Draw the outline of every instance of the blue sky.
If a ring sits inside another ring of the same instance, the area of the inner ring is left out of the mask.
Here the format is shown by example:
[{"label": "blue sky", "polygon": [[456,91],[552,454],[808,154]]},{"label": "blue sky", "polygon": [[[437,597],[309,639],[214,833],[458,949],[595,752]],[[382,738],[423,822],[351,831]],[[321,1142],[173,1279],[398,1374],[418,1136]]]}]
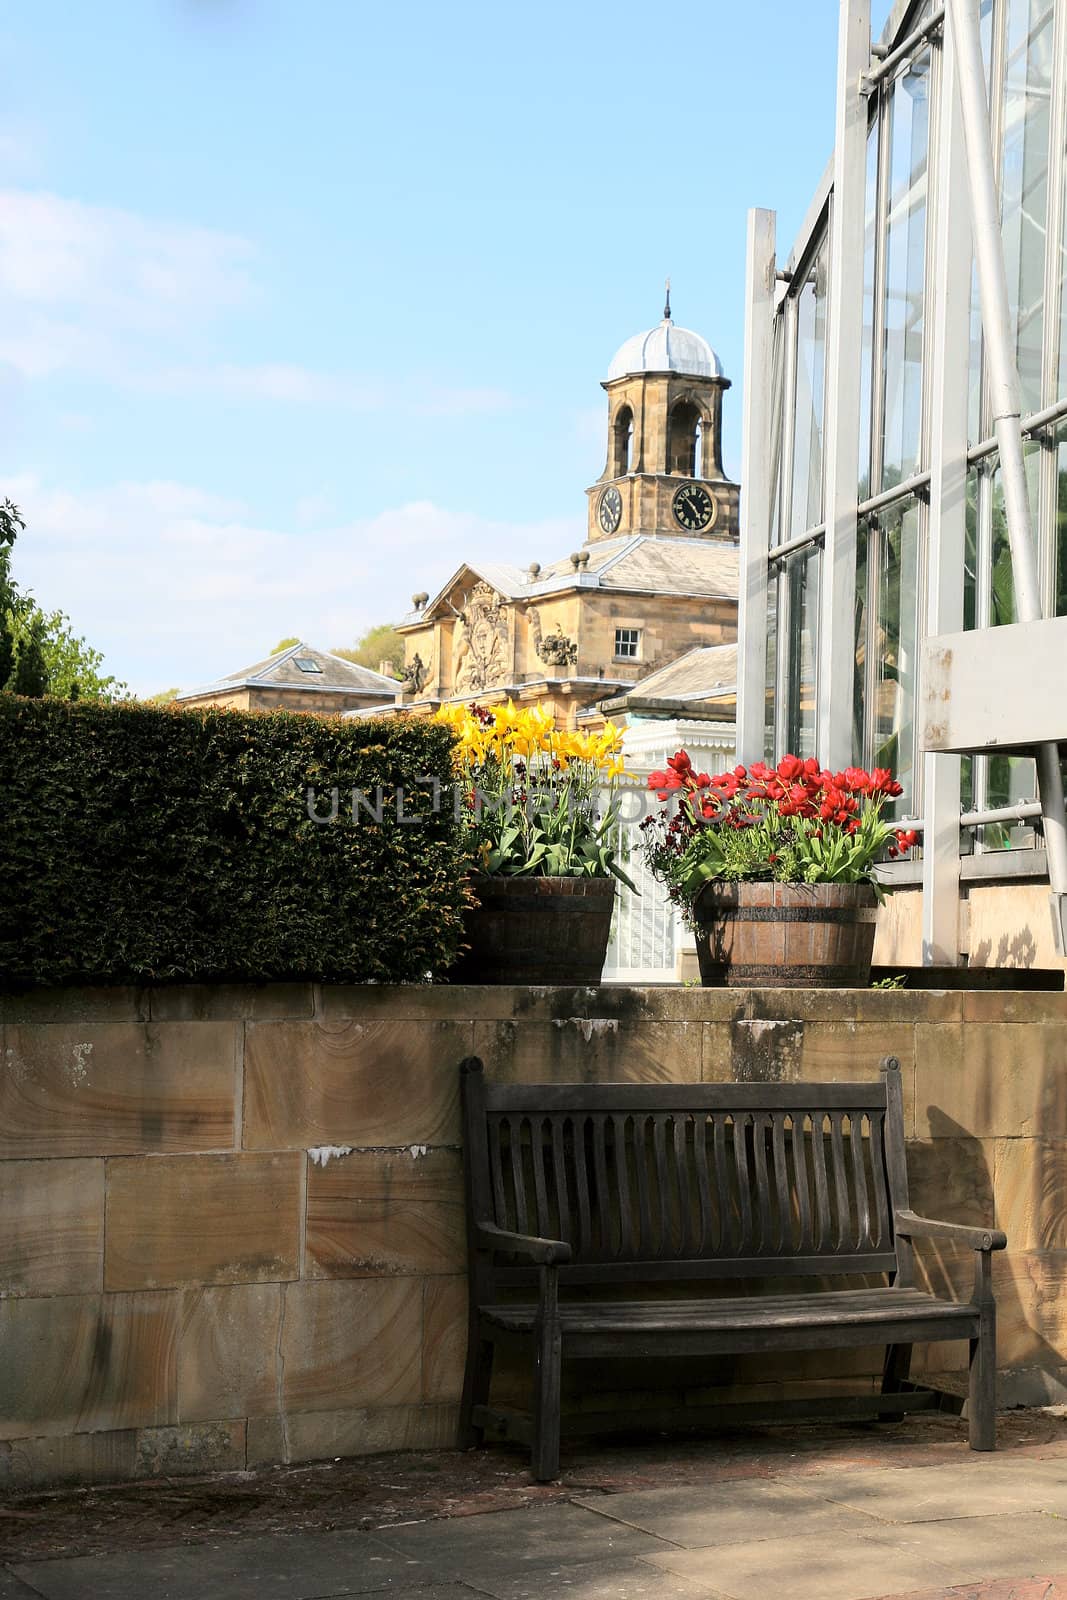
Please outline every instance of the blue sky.
[{"label": "blue sky", "polygon": [[413,590],[436,588],[465,557],[550,561],[584,536],[584,490],[603,469],[605,402],[599,382],[617,345],[660,315],[664,274],[672,275],[675,319],[710,338],[736,385],[727,400],[727,468],[739,469],[745,215],[751,204],[777,209],[782,251],[791,243],[832,145],[836,0],[713,0],[682,12],[624,0],[543,0],[537,7],[356,0],[38,0],[8,10],[0,31],[6,90],[0,137],[0,488],[19,502],[29,525],[16,551],[16,574],[47,607],[61,606],[137,692],[202,683],[264,655],[283,633],[333,647],[406,610]]}]

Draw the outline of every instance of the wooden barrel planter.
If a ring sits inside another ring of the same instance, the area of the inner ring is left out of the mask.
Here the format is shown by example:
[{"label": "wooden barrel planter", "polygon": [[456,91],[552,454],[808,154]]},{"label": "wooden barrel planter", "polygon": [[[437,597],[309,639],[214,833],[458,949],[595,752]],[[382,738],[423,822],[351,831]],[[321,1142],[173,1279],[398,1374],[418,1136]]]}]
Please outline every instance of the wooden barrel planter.
[{"label": "wooden barrel planter", "polygon": [[697,924],[696,942],[701,980],[705,986],[758,987],[862,987],[869,983],[877,909],[875,890],[868,884],[833,884],[731,883],[711,881],[699,891],[692,910]]},{"label": "wooden barrel planter", "polygon": [[485,984],[594,985],[601,979],[610,932],[615,892],[615,879],[611,878],[505,877],[475,877],[471,884],[480,904],[466,913],[465,938],[469,948],[447,973],[451,983]]}]

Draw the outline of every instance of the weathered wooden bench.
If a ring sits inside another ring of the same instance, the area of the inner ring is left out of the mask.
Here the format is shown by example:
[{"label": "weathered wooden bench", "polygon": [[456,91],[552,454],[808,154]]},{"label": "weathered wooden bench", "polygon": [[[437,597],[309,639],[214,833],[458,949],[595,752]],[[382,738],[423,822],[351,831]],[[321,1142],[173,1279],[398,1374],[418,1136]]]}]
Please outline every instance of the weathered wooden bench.
[{"label": "weathered wooden bench", "polygon": [[[469,1344],[461,1416],[461,1445],[509,1436],[531,1443],[533,1475],[542,1482],[558,1475],[562,1360],[712,1356],[886,1345],[881,1392],[820,1401],[820,1413],[887,1417],[939,1403],[939,1396],[908,1381],[914,1342],[970,1341],[969,1445],[976,1450],[995,1449],[995,1310],[991,1282],[991,1252],[1007,1244],[1003,1232],[924,1219],[909,1210],[900,1071],[890,1058],[876,1083],[501,1085],[486,1082],[481,1062],[472,1057],[461,1065],[470,1280]],[[967,1303],[940,1298],[916,1288],[913,1239],[949,1241],[976,1251],[975,1291]],[[489,1406],[494,1348],[515,1343],[533,1360],[533,1418]],[[616,1424],[700,1425],[701,1415],[687,1407],[682,1413],[613,1415]],[[797,1401],[772,1406],[716,1408],[713,1418],[800,1414]],[[877,1275],[884,1285],[834,1289],[824,1282],[842,1275]],[[760,1293],[752,1280],[797,1279],[797,1293]],[[596,1298],[598,1289],[632,1284],[645,1299]],[[697,1296],[662,1298],[664,1284],[697,1285]],[[743,1297],[724,1293],[725,1279],[748,1288]]]}]

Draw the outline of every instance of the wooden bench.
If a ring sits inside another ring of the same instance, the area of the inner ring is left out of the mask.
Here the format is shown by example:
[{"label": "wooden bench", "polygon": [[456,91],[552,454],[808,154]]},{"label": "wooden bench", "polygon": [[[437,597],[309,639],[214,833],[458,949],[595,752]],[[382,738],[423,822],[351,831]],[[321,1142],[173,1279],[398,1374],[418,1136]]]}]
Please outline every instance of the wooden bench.
[{"label": "wooden bench", "polygon": [[[909,1209],[899,1064],[889,1058],[877,1083],[501,1085],[486,1082],[481,1062],[472,1057],[461,1065],[470,1281],[469,1343],[461,1416],[461,1445],[470,1446],[488,1435],[530,1442],[534,1477],[543,1481],[558,1476],[562,1359],[693,1357],[886,1345],[882,1392],[821,1402],[820,1413],[886,1417],[938,1403],[941,1397],[908,1381],[911,1347],[916,1341],[970,1341],[970,1446],[977,1451],[995,1449],[995,1315],[990,1254],[1007,1243],[997,1230],[926,1220]],[[948,1241],[976,1251],[974,1294],[967,1303],[943,1299],[915,1287],[913,1239]],[[489,1407],[494,1349],[518,1344],[532,1362],[533,1418]],[[613,1415],[620,1424],[700,1425],[699,1412]],[[819,1281],[846,1275],[879,1275],[881,1287],[829,1288]],[[797,1278],[797,1293],[760,1293],[751,1280]],[[632,1284],[646,1298],[597,1299],[597,1289]],[[664,1284],[706,1285],[695,1297],[662,1298]],[[760,1413],[750,1406],[715,1408],[715,1422]],[[761,1413],[782,1419],[800,1411],[799,1403],[783,1401]]]}]

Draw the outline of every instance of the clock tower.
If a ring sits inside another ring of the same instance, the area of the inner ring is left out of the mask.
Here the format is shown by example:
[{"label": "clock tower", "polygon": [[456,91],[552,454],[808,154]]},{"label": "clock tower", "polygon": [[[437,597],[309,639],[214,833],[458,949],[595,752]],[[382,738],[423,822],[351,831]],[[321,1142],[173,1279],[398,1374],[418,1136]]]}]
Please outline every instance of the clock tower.
[{"label": "clock tower", "polygon": [[676,325],[671,318],[669,281],[663,319],[655,328],[629,338],[614,356],[603,384],[608,396],[608,447],[605,471],[588,492],[588,542],[639,535],[737,542],[739,487],[725,477],[721,456],[722,396],[730,384],[713,349],[700,335]]}]

